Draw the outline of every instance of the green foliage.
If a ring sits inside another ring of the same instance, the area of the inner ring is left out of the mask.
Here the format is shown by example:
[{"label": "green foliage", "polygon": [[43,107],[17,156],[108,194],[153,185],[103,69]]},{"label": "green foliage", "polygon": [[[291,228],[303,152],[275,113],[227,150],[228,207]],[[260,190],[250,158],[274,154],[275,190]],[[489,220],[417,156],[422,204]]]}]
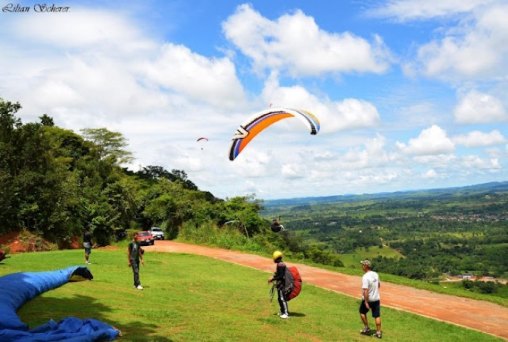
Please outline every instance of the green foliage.
[{"label": "green foliage", "polygon": [[396,251],[399,255],[381,252],[373,256],[379,271],[421,280],[434,281],[445,274],[454,275],[470,272],[476,275],[488,275],[498,277],[508,277],[508,224],[506,213],[508,202],[508,183],[504,182],[458,189],[358,196],[348,196],[328,198],[306,199],[281,201],[265,202],[264,217],[282,216],[288,228],[297,233],[304,241],[311,242],[334,253],[347,256],[357,253],[360,249],[385,248]]},{"label": "green foliage", "polygon": [[128,225],[138,215],[138,184],[134,182],[134,177],[129,178],[116,164],[126,160],[129,153],[121,150],[125,142],[119,133],[110,132],[105,129],[87,130],[88,135],[101,146],[85,140],[74,132],[56,127],[50,117],[46,115],[41,116],[41,124],[35,123],[22,124],[14,115],[20,109],[20,105],[0,100],[0,234],[24,229],[41,236],[64,247],[69,245],[73,237],[79,236],[85,226],[91,227],[98,244],[108,244],[115,229]]},{"label": "green foliage", "polygon": [[121,133],[109,131],[105,128],[86,128],[81,130],[85,139],[91,141],[101,160],[108,159],[111,163],[119,165],[132,161],[132,153],[126,150],[127,142]]},{"label": "green foliage", "polygon": [[[168,171],[159,166],[148,166],[137,172],[132,172],[121,168],[121,164],[129,162],[133,156],[126,149],[127,142],[120,133],[110,131],[105,128],[82,129],[83,136],[55,126],[52,118],[45,114],[40,117],[40,123],[22,123],[15,115],[22,106],[0,100],[0,234],[24,229],[66,248],[76,236],[80,236],[84,227],[90,228],[95,241],[100,245],[107,245],[128,228],[145,230],[153,226],[161,226],[166,232],[166,236],[171,239],[178,237],[182,226],[204,227],[208,225],[221,227],[228,221],[237,222],[229,228],[245,238],[250,238],[262,232],[266,223],[259,215],[260,205],[254,198],[240,197],[225,201],[215,198],[211,193],[199,190],[183,170]],[[224,245],[233,245],[224,234],[221,238]]]},{"label": "green foliage", "polygon": [[503,287],[508,287],[508,285],[501,284],[497,282],[491,281],[477,281],[479,280],[474,281],[466,279],[464,279],[463,281],[462,279],[462,284],[465,289],[485,294],[490,294],[498,292],[499,289]]}]

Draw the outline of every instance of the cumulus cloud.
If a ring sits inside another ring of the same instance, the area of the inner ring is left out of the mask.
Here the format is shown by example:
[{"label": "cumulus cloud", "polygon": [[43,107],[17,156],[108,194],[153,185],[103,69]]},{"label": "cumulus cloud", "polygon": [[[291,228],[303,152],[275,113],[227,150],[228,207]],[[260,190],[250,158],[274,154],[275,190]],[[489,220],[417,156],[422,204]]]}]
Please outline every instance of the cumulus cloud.
[{"label": "cumulus cloud", "polygon": [[[463,20],[456,26],[443,29],[443,36],[419,47],[417,54],[417,63],[412,66],[413,69],[428,76],[445,79],[460,80],[483,80],[488,79],[493,80],[505,78],[508,74],[508,61],[506,57],[508,53],[508,45],[504,42],[508,41],[508,23],[506,19],[508,12],[508,3],[500,1],[492,1],[483,6],[475,6],[468,20]],[[433,1],[431,5],[437,5]]]},{"label": "cumulus cloud", "polygon": [[395,154],[390,154],[386,149],[386,138],[378,134],[376,137],[365,141],[363,149],[350,149],[343,157],[338,160],[339,168],[344,169],[355,169],[357,170],[367,168],[380,167],[388,165],[397,159]]},{"label": "cumulus cloud", "polygon": [[458,123],[469,124],[482,123],[499,122],[508,120],[508,114],[501,101],[497,98],[488,94],[479,92],[473,90],[463,96],[462,97],[454,110],[454,115],[455,119]]},{"label": "cumulus cloud", "polygon": [[270,170],[273,170],[274,164],[272,161],[273,158],[271,154],[255,147],[256,146],[249,146],[248,154],[246,150],[239,157],[235,159],[234,164],[235,162],[234,172],[242,177],[252,178],[256,178],[263,177],[268,175]]},{"label": "cumulus cloud", "polygon": [[479,147],[497,145],[505,143],[506,141],[505,137],[497,130],[493,130],[492,132],[486,133],[479,131],[472,131],[467,134],[463,135],[459,135],[452,138],[453,141],[457,144],[463,145],[467,147]]},{"label": "cumulus cloud", "polygon": [[367,101],[359,99],[349,98],[338,101],[333,101],[326,98],[320,98],[313,94],[303,87],[299,86],[290,86],[284,87],[280,86],[276,75],[273,74],[267,81],[263,90],[262,96],[267,103],[272,103],[277,106],[291,107],[305,109],[309,110],[318,117],[321,123],[321,133],[329,133],[344,130],[373,127],[380,122],[380,116],[376,107],[371,103]]},{"label": "cumulus cloud", "polygon": [[[160,130],[172,119],[186,117],[186,122],[192,122],[194,128],[206,127],[203,118],[206,113],[208,122],[224,122],[227,111],[244,100],[243,86],[237,77],[234,64],[227,57],[208,57],[192,52],[185,46],[168,43],[164,44],[156,41],[143,32],[132,20],[120,14],[74,7],[72,12],[64,16],[30,15],[18,16],[13,20],[1,21],[0,27],[11,34],[0,42],[2,51],[9,51],[0,56],[0,77],[3,97],[20,101],[24,108],[22,112],[33,118],[46,112],[54,117],[57,124],[73,129],[102,126],[112,127],[129,126],[126,122],[141,117],[157,121],[157,126],[145,122],[136,128],[148,134],[168,134]],[[172,121],[173,126],[181,126],[179,121]],[[154,129],[148,133],[148,126]]]},{"label": "cumulus cloud", "polygon": [[198,101],[203,101],[220,106],[225,106],[232,107],[239,104],[244,98],[243,88],[236,75],[236,71],[235,66],[229,58],[208,58],[192,52],[189,48],[181,45],[166,44],[160,48],[160,53],[154,61],[147,61],[144,66],[146,73],[148,79],[156,84],[167,88],[190,97]]},{"label": "cumulus cloud", "polygon": [[407,144],[399,142],[396,143],[397,147],[404,153],[422,156],[429,155],[447,154],[454,152],[455,146],[450,138],[448,138],[446,131],[436,125],[432,125],[431,127],[423,130],[417,138],[410,139]]},{"label": "cumulus cloud", "polygon": [[369,72],[380,73],[386,70],[390,63],[390,55],[387,48],[379,36],[375,36],[372,43],[349,32],[337,33],[331,33],[321,30],[313,18],[298,10],[291,14],[286,14],[273,21],[266,18],[253,9],[251,5],[243,4],[238,7],[235,13],[223,23],[223,30],[226,36],[242,53],[251,58],[256,69],[261,70],[266,68],[287,71],[293,75],[318,75],[330,72]]},{"label": "cumulus cloud", "polygon": [[366,127],[371,127],[378,123],[380,119],[377,109],[373,104],[363,100],[348,98],[334,104],[334,109],[332,106],[332,113],[335,108],[336,110],[336,114],[330,113],[329,115],[334,119],[331,123],[331,129],[339,130],[346,129]]}]

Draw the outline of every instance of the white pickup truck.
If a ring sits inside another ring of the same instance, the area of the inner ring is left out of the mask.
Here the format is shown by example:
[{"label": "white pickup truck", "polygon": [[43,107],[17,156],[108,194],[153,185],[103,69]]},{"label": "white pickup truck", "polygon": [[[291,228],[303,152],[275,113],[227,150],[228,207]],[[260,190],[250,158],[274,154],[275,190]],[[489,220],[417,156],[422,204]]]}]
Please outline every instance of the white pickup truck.
[{"label": "white pickup truck", "polygon": [[159,240],[164,240],[164,233],[162,229],[158,227],[153,227],[149,230],[152,235],[154,239]]}]

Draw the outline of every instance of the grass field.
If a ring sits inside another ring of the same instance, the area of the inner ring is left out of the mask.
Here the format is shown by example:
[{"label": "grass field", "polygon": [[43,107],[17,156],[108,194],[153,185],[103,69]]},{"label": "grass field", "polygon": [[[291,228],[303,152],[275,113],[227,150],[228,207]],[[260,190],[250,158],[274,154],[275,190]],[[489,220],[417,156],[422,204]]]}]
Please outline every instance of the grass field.
[{"label": "grass field", "polygon": [[403,258],[402,254],[397,251],[396,250],[386,246],[386,247],[381,248],[377,246],[374,246],[367,249],[363,248],[357,248],[354,253],[341,254],[340,259],[343,263],[345,268],[351,268],[358,269],[359,260],[368,259],[373,259],[379,256],[390,258]]},{"label": "grass field", "polygon": [[[32,327],[44,323],[50,319],[58,320],[67,316],[98,319],[110,323],[122,331],[122,341],[361,341],[373,339],[359,335],[361,325],[357,312],[358,300],[304,284],[301,296],[289,303],[291,319],[282,321],[277,315],[278,307],[276,299],[270,304],[268,293],[267,273],[198,256],[161,253],[145,253],[146,266],[141,268],[141,278],[145,291],[135,290],[132,285],[132,273],[127,264],[126,254],[123,250],[94,250],[91,259],[93,263],[89,267],[94,275],[94,281],[71,283],[42,295],[23,306],[19,311],[20,317]],[[384,341],[501,341],[491,336],[407,313],[383,308],[382,315],[383,319]],[[81,264],[83,257],[81,250],[18,254],[0,264],[0,275],[21,271],[34,271],[51,270]]]}]

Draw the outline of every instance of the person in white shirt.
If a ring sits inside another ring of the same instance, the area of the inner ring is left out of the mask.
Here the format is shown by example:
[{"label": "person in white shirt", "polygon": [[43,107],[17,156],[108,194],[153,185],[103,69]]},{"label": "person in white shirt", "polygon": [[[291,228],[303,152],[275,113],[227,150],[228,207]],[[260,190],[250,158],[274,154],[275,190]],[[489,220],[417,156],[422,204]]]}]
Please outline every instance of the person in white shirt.
[{"label": "person in white shirt", "polygon": [[382,338],[380,308],[380,296],[379,292],[380,286],[379,275],[371,269],[373,264],[368,260],[363,260],[361,263],[364,274],[362,277],[362,301],[359,310],[361,319],[364,325],[364,329],[360,333],[366,335],[371,335],[371,333],[368,322],[367,315],[368,311],[371,310],[372,316],[375,319],[376,329],[374,336],[378,338]]}]

